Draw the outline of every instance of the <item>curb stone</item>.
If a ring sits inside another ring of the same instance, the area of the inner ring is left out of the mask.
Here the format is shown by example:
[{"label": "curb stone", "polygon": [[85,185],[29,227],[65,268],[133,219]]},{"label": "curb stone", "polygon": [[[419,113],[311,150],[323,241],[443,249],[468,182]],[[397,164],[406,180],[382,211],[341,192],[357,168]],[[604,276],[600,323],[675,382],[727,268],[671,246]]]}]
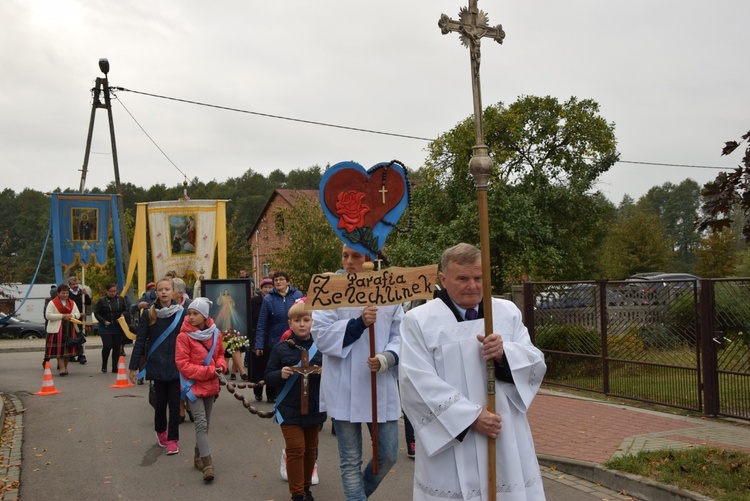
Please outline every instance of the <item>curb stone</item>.
[{"label": "curb stone", "polygon": [[563,472],[601,485],[617,492],[624,492],[640,500],[647,501],[714,501],[713,499],[700,494],[660,483],[648,478],[607,469],[596,463],[541,454],[537,454],[539,464],[549,467],[555,467],[557,471]]},{"label": "curb stone", "polygon": [[[3,491],[2,501],[15,501],[19,499],[19,495],[22,455],[23,431],[23,414],[18,412],[22,407],[20,400],[12,394],[7,395],[0,393],[0,400],[1,406],[0,415],[2,419],[0,423],[5,424],[6,413],[9,421],[8,438],[8,443],[0,447],[3,456],[6,464],[0,466],[0,474],[5,482],[0,487],[4,487],[9,485],[13,485],[13,487]],[[6,398],[8,407],[6,410]]]}]

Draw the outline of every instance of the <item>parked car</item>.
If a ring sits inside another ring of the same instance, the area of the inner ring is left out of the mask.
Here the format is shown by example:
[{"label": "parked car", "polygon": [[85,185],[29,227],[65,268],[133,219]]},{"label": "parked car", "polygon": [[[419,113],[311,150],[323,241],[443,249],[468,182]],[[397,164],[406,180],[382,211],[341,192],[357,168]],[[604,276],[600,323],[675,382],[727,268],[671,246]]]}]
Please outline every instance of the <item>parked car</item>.
[{"label": "parked car", "polygon": [[[42,324],[21,320],[14,317],[8,317],[2,322],[0,322],[0,338],[7,339],[42,339],[46,338],[46,330],[44,325]],[[1,314],[0,313],[0,318],[3,318]]]},{"label": "parked car", "polygon": [[631,283],[622,291],[630,304],[649,305],[663,304],[672,295],[678,295],[693,289],[700,277],[687,273],[643,273],[630,276],[626,281]]},{"label": "parked car", "polygon": [[[581,308],[592,307],[597,304],[599,291],[596,285],[583,283],[585,284],[576,284],[569,288],[555,295],[548,294],[543,300],[538,302],[538,308]],[[624,304],[624,299],[620,293],[610,289],[605,290],[607,306],[620,306]]]}]

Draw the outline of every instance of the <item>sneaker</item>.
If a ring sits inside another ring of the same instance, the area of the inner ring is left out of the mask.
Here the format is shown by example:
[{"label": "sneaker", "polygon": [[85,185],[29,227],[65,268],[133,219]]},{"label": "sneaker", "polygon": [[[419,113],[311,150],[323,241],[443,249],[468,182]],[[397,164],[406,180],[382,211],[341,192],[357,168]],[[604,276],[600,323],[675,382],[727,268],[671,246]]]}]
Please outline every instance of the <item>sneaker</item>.
[{"label": "sneaker", "polygon": [[316,462],[313,469],[311,481],[311,485],[317,485],[319,484],[319,480],[317,462]]},{"label": "sneaker", "polygon": [[407,444],[407,456],[412,459],[416,458],[415,457],[415,442],[410,442],[408,443]]},{"label": "sneaker", "polygon": [[174,455],[178,453],[179,451],[178,445],[178,441],[176,440],[172,440],[167,442],[166,450],[166,454],[169,455]]},{"label": "sneaker", "polygon": [[168,443],[167,436],[167,431],[163,431],[165,432],[158,432],[156,433],[157,441],[160,447],[167,447]]},{"label": "sneaker", "polygon": [[286,448],[282,449],[282,453],[280,467],[280,473],[281,477],[284,481],[288,481],[287,466],[287,459]]},{"label": "sneaker", "polygon": [[243,374],[240,376],[242,380],[246,382],[249,381],[249,378],[247,374]]},{"label": "sneaker", "polygon": [[86,356],[82,355],[80,356],[79,356],[78,360],[81,365],[85,365],[87,362]]},{"label": "sneaker", "polygon": [[230,379],[231,381],[235,381],[236,379],[236,375],[237,374],[234,373],[230,374]]}]

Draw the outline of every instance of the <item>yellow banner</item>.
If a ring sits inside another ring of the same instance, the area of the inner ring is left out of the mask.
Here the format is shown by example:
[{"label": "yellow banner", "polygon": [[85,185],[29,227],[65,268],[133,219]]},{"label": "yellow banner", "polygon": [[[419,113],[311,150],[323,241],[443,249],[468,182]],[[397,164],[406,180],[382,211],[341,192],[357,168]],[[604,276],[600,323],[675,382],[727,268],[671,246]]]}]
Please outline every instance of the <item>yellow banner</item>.
[{"label": "yellow banner", "polygon": [[422,267],[408,268],[394,267],[379,271],[350,274],[321,274],[313,276],[308,290],[306,306],[311,309],[330,309],[342,307],[362,307],[372,305],[384,305],[397,304],[419,299],[432,299],[437,281],[437,265],[430,265]]},{"label": "yellow banner", "polygon": [[71,318],[70,321],[72,323],[80,325],[95,325],[99,323],[98,321],[86,322],[80,320],[75,318]]},{"label": "yellow banner", "polygon": [[136,340],[137,335],[131,332],[126,320],[124,316],[120,316],[117,320],[118,323],[126,336],[127,337],[132,340]]}]

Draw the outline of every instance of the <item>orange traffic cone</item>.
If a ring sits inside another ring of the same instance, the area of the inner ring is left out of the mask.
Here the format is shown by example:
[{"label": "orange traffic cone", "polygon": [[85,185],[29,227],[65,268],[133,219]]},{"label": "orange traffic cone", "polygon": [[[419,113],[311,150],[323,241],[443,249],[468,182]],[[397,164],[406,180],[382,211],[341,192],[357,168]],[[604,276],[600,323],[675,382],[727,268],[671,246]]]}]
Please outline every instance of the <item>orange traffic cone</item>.
[{"label": "orange traffic cone", "polygon": [[113,388],[127,388],[135,385],[128,381],[127,376],[125,370],[124,360],[124,356],[121,355],[119,358],[117,378],[115,384],[108,387]]},{"label": "orange traffic cone", "polygon": [[38,395],[42,395],[42,396],[58,394],[63,393],[60,391],[55,389],[54,385],[51,371],[49,361],[45,361],[45,366],[42,386],[40,391],[33,394]]}]

